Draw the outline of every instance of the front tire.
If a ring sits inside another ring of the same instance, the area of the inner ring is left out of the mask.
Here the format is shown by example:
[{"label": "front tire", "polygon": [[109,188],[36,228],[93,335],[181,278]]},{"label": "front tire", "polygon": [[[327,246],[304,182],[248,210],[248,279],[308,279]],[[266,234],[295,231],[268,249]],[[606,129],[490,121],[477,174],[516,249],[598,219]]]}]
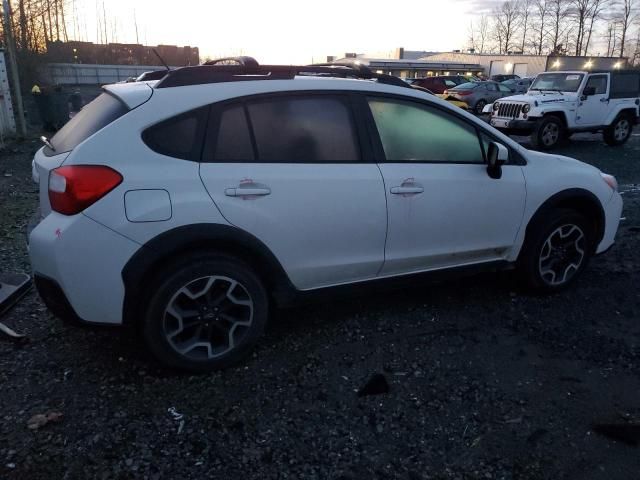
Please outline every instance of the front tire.
[{"label": "front tire", "polygon": [[603,135],[605,143],[610,146],[618,146],[624,144],[630,138],[633,127],[631,117],[628,115],[619,115],[609,127],[605,128]]},{"label": "front tire", "polygon": [[564,134],[564,126],[560,118],[553,115],[549,115],[542,118],[538,123],[533,133],[531,134],[530,139],[532,145],[543,150],[548,150],[557,146],[562,141]]},{"label": "front tire", "polygon": [[560,209],[551,212],[530,227],[519,260],[519,269],[523,280],[526,286],[535,291],[551,293],[565,289],[579,277],[585,269],[594,250],[594,244],[593,231],[588,220],[582,215],[572,210],[566,209]]},{"label": "front tire", "polygon": [[196,372],[204,372],[225,368],[243,359],[257,342],[264,330],[268,318],[269,304],[267,294],[258,276],[243,262],[233,257],[205,253],[188,256],[178,261],[157,276],[160,280],[150,287],[143,325],[143,337],[148,348],[158,360],[166,366]]},{"label": "front tire", "polygon": [[481,99],[476,104],[474,108],[475,113],[479,115],[481,115],[483,112],[484,107],[488,104],[487,103],[486,101]]}]

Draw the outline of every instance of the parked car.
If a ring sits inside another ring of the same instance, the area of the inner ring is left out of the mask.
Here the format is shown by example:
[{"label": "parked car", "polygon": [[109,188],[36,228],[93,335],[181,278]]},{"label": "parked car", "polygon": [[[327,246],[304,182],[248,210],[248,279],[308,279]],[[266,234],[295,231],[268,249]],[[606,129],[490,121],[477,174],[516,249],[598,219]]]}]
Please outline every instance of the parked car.
[{"label": "parked car", "polygon": [[485,106],[502,97],[512,95],[513,91],[509,88],[499,83],[491,81],[486,81],[482,82],[468,82],[443,92],[447,95],[467,103],[470,109],[477,114],[481,114]]},{"label": "parked car", "polygon": [[511,89],[515,93],[526,93],[534,79],[535,78],[520,78],[518,79],[512,79],[506,80],[501,83]]},{"label": "parked car", "polygon": [[517,75],[513,74],[498,74],[490,76],[490,80],[498,82],[503,82],[507,80],[516,79],[517,79],[521,78]]},{"label": "parked car", "polygon": [[437,95],[425,88],[415,85],[410,85],[415,89],[427,93],[431,95],[435,95],[453,105],[468,111],[469,106],[466,103],[448,95],[440,94]]},{"label": "parked car", "polygon": [[640,121],[639,101],[640,93],[640,71],[614,71],[609,72],[569,71],[546,72],[538,75],[526,95],[511,96],[494,103],[492,109],[491,125],[508,133],[520,135],[529,135],[533,145],[543,149],[551,149],[575,132],[602,132],[606,144],[614,146],[623,144],[629,139],[634,125]]},{"label": "parked car", "polygon": [[436,94],[443,94],[448,89],[453,88],[461,84],[469,82],[469,79],[460,75],[451,75],[449,76],[437,76],[415,79],[412,83],[413,86],[418,86],[426,88]]},{"label": "parked car", "polygon": [[172,71],[156,83],[140,82],[109,85],[35,154],[32,176],[39,183],[41,220],[29,235],[29,250],[36,287],[49,309],[60,317],[91,323],[136,325],[150,351],[165,365],[201,372],[230,365],[247,356],[262,334],[273,308],[322,289],[420,273],[516,268],[527,286],[542,292],[558,292],[579,278],[592,255],[604,252],[613,244],[623,204],[614,177],[571,158],[529,151],[471,114],[407,86],[401,80],[362,67],[260,66],[253,60],[251,64],[183,67]]}]

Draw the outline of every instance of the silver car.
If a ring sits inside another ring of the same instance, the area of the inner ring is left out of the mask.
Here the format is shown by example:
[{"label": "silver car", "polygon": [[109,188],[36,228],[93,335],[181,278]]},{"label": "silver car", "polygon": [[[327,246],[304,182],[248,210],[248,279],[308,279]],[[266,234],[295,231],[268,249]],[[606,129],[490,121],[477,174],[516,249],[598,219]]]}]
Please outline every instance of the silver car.
[{"label": "silver car", "polygon": [[492,103],[496,100],[503,97],[513,95],[514,91],[505,85],[492,81],[485,81],[481,82],[470,82],[464,83],[446,91],[445,95],[467,103],[469,110],[477,114],[481,114],[484,107],[488,104]]},{"label": "silver car", "polygon": [[501,84],[513,90],[517,94],[526,93],[534,79],[535,78],[520,78],[518,79],[512,79],[501,82]]}]

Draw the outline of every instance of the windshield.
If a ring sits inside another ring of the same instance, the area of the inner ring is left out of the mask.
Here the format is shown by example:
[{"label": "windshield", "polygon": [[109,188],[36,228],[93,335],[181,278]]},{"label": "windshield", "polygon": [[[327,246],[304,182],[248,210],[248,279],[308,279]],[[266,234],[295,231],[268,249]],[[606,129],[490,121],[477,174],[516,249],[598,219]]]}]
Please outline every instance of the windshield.
[{"label": "windshield", "polygon": [[54,135],[50,140],[55,150],[51,150],[47,145],[44,150],[45,155],[49,156],[70,151],[86,139],[118,118],[123,115],[128,111],[125,105],[113,96],[107,93],[103,93],[85,106]]},{"label": "windshield", "polygon": [[461,84],[454,88],[454,90],[468,90],[475,89],[479,84],[475,82],[469,82]]},{"label": "windshield", "polygon": [[583,74],[571,73],[545,73],[537,76],[530,89],[530,90],[549,91],[577,92],[584,76]]}]

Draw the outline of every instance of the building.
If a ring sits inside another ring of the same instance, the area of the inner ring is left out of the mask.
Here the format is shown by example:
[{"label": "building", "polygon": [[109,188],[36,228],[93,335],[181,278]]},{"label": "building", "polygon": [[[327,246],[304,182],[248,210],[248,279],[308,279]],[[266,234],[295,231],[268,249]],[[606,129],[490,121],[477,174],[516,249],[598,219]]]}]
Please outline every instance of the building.
[{"label": "building", "polygon": [[459,51],[447,52],[408,51],[401,47],[391,51],[372,54],[360,53],[346,53],[342,56],[331,56],[326,58],[328,62],[350,61],[357,60],[379,73],[387,73],[403,78],[412,78],[436,75],[482,75],[488,77],[498,74],[513,74],[523,77],[531,77],[548,70],[577,70],[625,68],[628,64],[628,59],[615,57],[577,57],[571,56],[510,54],[506,55],[467,53]]},{"label": "building", "polygon": [[[372,70],[378,73],[383,73],[393,75],[402,78],[417,78],[438,75],[463,75],[468,76],[473,75],[477,76],[484,72],[483,68],[477,63],[435,62],[422,59],[418,60],[391,59],[369,58],[362,58],[358,57],[357,60],[364,65],[368,66]],[[353,60],[353,56],[334,60],[339,63],[342,60]]]},{"label": "building", "polygon": [[475,63],[480,65],[488,77],[498,74],[513,74],[523,77],[531,77],[548,70],[571,70],[608,69],[622,68],[627,66],[627,59],[615,57],[586,57],[543,55],[526,55],[522,54],[500,55],[454,52],[447,52],[430,55],[420,60],[432,62],[454,62]]},{"label": "building", "polygon": [[154,48],[167,64],[173,66],[199,65],[199,48],[187,46],[181,47],[171,45],[145,46],[138,44],[123,44],[119,43],[97,44],[90,42],[71,41],[65,42],[59,41],[47,42],[47,61],[51,63],[65,63],[111,65],[154,65],[160,63],[154,51]]}]

